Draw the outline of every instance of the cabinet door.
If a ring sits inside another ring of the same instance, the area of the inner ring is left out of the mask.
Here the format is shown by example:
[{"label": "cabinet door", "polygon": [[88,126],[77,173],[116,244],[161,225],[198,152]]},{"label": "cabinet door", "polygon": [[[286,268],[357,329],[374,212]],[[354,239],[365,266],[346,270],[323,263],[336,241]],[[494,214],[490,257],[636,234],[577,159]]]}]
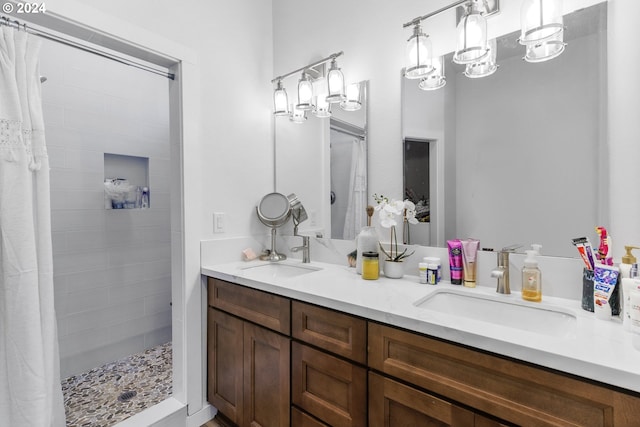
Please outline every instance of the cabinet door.
[{"label": "cabinet door", "polygon": [[369,372],[369,425],[383,427],[410,427],[417,426],[444,427],[448,426],[471,427],[475,425],[475,417],[474,413],[433,396],[374,373]]},{"label": "cabinet door", "polygon": [[366,425],[366,369],[299,343],[292,342],[292,402],[297,406],[328,424],[334,427],[360,427]]},{"label": "cabinet door", "polygon": [[366,321],[350,315],[296,301],[292,301],[292,336],[300,340],[362,364],[366,364],[366,342],[367,338]]},{"label": "cabinet door", "polygon": [[289,427],[290,421],[290,339],[258,326],[244,322],[244,421],[241,426],[252,427]]},{"label": "cabinet door", "polygon": [[235,424],[240,424],[243,405],[243,396],[242,389],[243,385],[242,376],[243,367],[242,363],[243,351],[243,321],[214,309],[208,308],[208,328],[207,332],[208,340],[207,346],[208,350],[208,401]]}]

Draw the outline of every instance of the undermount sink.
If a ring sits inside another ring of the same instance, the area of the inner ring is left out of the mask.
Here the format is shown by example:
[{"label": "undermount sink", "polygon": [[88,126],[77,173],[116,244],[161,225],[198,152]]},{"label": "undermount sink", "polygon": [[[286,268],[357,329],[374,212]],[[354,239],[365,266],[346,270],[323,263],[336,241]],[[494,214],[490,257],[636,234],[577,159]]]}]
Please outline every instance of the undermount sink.
[{"label": "undermount sink", "polygon": [[463,318],[467,318],[525,331],[556,337],[566,337],[574,335],[577,321],[576,316],[571,311],[560,308],[541,305],[535,305],[516,300],[511,296],[498,295],[494,297],[486,295],[467,293],[451,290],[439,290],[415,302],[416,307],[427,309]]},{"label": "undermount sink", "polygon": [[246,267],[241,269],[241,276],[247,278],[261,280],[288,279],[321,270],[321,268],[313,266],[306,265],[288,264],[276,262],[269,263]]}]

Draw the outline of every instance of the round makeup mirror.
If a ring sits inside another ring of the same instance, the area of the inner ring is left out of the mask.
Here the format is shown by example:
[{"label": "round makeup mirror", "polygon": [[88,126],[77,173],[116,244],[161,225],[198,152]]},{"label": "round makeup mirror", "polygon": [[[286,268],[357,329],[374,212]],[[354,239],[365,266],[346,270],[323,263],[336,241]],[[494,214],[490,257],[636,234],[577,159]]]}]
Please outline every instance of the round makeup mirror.
[{"label": "round makeup mirror", "polygon": [[257,215],[260,221],[265,225],[271,228],[271,249],[261,256],[261,260],[278,261],[286,259],[285,255],[277,253],[275,249],[276,229],[286,223],[289,219],[291,215],[292,209],[290,201],[287,197],[282,194],[274,192],[266,195],[262,198],[259,204],[256,208]]},{"label": "round makeup mirror", "polygon": [[291,214],[291,205],[288,198],[282,194],[274,192],[268,194],[263,197],[260,203],[257,207],[257,213],[258,217],[263,224],[269,227],[279,227],[285,224],[288,220]]}]

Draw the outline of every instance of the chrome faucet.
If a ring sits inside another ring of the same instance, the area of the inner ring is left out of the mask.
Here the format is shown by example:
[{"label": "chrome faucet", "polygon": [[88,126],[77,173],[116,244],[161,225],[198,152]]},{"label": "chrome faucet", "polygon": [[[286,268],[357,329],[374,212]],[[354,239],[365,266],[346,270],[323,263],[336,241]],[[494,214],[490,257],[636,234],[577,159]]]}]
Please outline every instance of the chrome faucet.
[{"label": "chrome faucet", "polygon": [[308,236],[303,236],[296,234],[293,235],[298,236],[303,239],[303,244],[302,246],[298,246],[291,248],[291,252],[297,252],[301,250],[302,250],[303,255],[302,262],[305,263],[310,263],[310,237]]},{"label": "chrome faucet", "polygon": [[291,252],[297,252],[302,250],[303,256],[302,263],[310,263],[310,237],[301,235],[298,234],[298,224],[294,221],[294,236],[302,237],[303,241],[303,246],[298,246],[291,248]]},{"label": "chrome faucet", "polygon": [[491,277],[497,278],[497,285],[496,292],[502,294],[510,294],[509,271],[509,254],[515,251],[518,248],[522,245],[517,244],[511,246],[505,247],[500,250],[497,255],[497,267],[491,271]]}]

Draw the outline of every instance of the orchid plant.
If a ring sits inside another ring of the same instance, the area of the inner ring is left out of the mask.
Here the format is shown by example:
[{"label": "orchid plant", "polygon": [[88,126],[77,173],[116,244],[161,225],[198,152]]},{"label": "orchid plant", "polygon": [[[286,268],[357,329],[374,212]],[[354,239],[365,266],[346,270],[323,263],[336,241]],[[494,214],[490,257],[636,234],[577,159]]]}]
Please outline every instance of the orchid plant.
[{"label": "orchid plant", "polygon": [[406,248],[400,253],[398,247],[396,232],[396,225],[398,225],[398,217],[402,217],[402,225],[406,222],[413,224],[417,224],[415,204],[409,200],[391,200],[382,195],[374,194],[373,197],[377,204],[374,210],[378,212],[380,224],[382,227],[390,229],[390,250],[387,252],[380,243],[381,250],[386,256],[388,261],[398,262],[414,253],[408,253]]}]

